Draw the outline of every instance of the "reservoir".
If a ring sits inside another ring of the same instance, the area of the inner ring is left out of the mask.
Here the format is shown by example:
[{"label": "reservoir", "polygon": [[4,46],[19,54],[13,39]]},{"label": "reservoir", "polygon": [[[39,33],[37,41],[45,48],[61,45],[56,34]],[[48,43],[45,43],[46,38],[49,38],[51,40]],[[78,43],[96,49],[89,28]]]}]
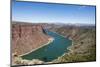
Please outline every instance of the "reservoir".
[{"label": "reservoir", "polygon": [[30,60],[34,59],[38,59],[46,62],[49,62],[53,60],[58,58],[58,57],[62,55],[66,52],[68,52],[67,48],[70,46],[71,46],[72,42],[72,41],[67,38],[64,37],[59,34],[49,31],[46,30],[46,33],[50,36],[54,38],[54,41],[45,46],[42,47],[38,49],[37,50],[23,56],[21,57],[24,59]]}]

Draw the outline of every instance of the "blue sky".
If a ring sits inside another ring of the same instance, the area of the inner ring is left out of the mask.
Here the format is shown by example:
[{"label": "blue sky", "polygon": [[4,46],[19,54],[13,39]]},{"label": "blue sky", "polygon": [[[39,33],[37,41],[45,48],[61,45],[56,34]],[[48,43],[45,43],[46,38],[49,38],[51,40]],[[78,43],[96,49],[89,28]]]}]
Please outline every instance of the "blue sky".
[{"label": "blue sky", "polygon": [[52,4],[42,3],[26,2],[17,2],[13,1],[12,4],[12,20],[15,21],[31,22],[36,23],[41,23],[45,22],[50,23],[54,22],[55,23],[70,23],[75,24],[75,23],[90,24],[95,24],[95,6],[84,6],[80,5],[82,6],[76,5],[70,5],[66,4],[68,5],[56,4]]}]

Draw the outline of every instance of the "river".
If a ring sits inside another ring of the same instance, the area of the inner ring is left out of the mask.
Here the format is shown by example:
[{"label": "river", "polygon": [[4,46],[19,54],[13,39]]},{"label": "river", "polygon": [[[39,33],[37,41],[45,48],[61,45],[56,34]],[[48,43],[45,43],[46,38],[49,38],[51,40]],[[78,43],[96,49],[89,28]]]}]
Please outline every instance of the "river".
[{"label": "river", "polygon": [[64,37],[56,33],[49,31],[46,30],[46,33],[54,38],[54,41],[47,45],[42,47],[43,48],[40,48],[37,50],[30,53],[21,57],[24,59],[30,60],[34,59],[38,59],[46,62],[49,62],[53,60],[58,58],[58,57],[62,55],[66,52],[68,52],[67,48],[72,44],[72,41],[67,38]]}]

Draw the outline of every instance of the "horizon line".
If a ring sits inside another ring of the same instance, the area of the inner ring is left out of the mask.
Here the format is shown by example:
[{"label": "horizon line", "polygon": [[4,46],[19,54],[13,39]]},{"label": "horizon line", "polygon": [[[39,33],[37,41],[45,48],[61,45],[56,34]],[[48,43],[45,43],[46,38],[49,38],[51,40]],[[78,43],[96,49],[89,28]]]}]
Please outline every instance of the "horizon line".
[{"label": "horizon line", "polygon": [[60,22],[49,22],[51,23],[47,22],[33,22],[21,21],[13,21],[13,20],[10,22],[14,23],[14,22],[18,23],[22,22],[20,23],[34,23],[32,24],[37,23],[42,23],[55,24],[77,24],[90,25],[96,25],[96,22],[95,24],[85,23],[72,23],[68,22],[70,23]]}]

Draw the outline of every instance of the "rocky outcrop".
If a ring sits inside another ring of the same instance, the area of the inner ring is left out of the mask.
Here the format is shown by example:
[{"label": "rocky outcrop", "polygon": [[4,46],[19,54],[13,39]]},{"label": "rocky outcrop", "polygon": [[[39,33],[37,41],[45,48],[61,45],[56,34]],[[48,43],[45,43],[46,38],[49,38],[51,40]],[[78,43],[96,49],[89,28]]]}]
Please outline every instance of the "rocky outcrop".
[{"label": "rocky outcrop", "polygon": [[43,32],[45,31],[41,25],[35,24],[36,25],[32,24],[25,23],[27,24],[23,23],[25,24],[20,23],[22,24],[18,23],[14,23],[13,25],[12,23],[12,54],[15,56],[21,55],[31,51],[32,50],[39,47],[44,44],[48,42],[49,40],[49,38],[52,38],[45,33]]},{"label": "rocky outcrop", "polygon": [[64,27],[63,27],[55,29],[57,33],[61,34],[62,35],[67,38],[70,38],[72,41],[72,46],[71,46],[67,48],[69,51],[68,53],[65,52],[62,56],[58,57],[59,58],[52,61],[54,63],[70,62],[83,62],[92,61],[96,61],[96,32],[95,34],[96,31],[95,26],[66,26]]},{"label": "rocky outcrop", "polygon": [[13,62],[13,66],[20,65],[27,65],[40,64],[44,64],[45,62],[38,59],[26,60],[28,59],[23,59],[20,57],[15,57]]}]

